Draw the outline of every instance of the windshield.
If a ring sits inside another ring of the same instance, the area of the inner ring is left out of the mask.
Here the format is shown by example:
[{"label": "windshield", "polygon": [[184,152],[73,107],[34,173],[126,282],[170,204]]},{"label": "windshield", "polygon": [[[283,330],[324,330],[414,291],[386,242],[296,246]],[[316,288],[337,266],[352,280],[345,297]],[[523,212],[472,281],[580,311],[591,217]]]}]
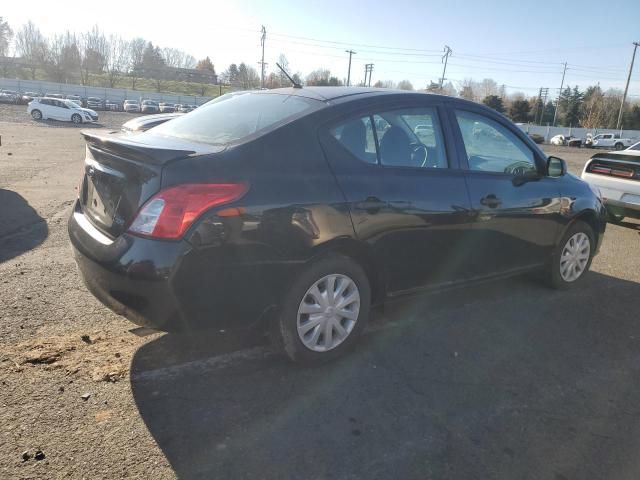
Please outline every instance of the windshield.
[{"label": "windshield", "polygon": [[276,94],[269,94],[250,92],[242,94],[228,94],[211,101],[188,114],[155,128],[154,134],[176,137],[203,143],[224,145],[237,142],[249,136],[273,126],[284,123],[320,107],[322,103],[318,101],[296,96]]},{"label": "windshield", "polygon": [[79,105],[76,103],[70,100],[64,100],[64,103],[70,108],[79,108]]}]

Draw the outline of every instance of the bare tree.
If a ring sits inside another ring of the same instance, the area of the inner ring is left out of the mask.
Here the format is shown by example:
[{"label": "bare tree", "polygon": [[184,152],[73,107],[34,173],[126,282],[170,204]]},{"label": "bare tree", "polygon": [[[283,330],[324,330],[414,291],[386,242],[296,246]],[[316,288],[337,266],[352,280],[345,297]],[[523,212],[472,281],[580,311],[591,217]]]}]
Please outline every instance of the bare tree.
[{"label": "bare tree", "polygon": [[0,16],[0,57],[8,56],[9,46],[13,37],[13,32],[9,25],[7,21]]},{"label": "bare tree", "polygon": [[81,46],[80,50],[82,66],[81,71],[81,81],[83,85],[90,85],[90,74],[99,74],[103,73],[105,67],[108,48],[106,37],[95,24],[92,29],[81,36]]},{"label": "bare tree", "polygon": [[36,73],[38,68],[44,65],[48,52],[48,46],[45,38],[33,22],[29,21],[17,32],[15,39],[15,44],[16,54],[21,57],[23,61],[28,63],[28,67],[32,81],[36,79]]},{"label": "bare tree", "polygon": [[111,35],[107,43],[107,52],[105,68],[107,73],[108,84],[110,88],[114,88],[118,82],[118,77],[124,74],[130,63],[130,43],[115,35]]},{"label": "bare tree", "polygon": [[414,88],[410,81],[405,79],[406,80],[402,80],[397,84],[397,88],[403,90],[414,90]]},{"label": "bare tree", "polygon": [[489,96],[494,95],[498,95],[498,88],[497,84],[495,80],[488,78],[484,78],[478,86],[477,90],[479,91],[480,97],[483,99]]},{"label": "bare tree", "polygon": [[395,83],[391,80],[378,80],[374,85],[374,87],[379,88],[391,88],[391,89],[396,87]]},{"label": "bare tree", "polygon": [[68,31],[63,34],[58,34],[51,38],[48,43],[47,55],[45,63],[45,70],[51,78],[58,82],[66,83],[75,81],[74,74],[79,72],[81,61],[77,38],[75,34]]},{"label": "bare tree", "polygon": [[129,42],[129,73],[132,81],[131,88],[135,89],[137,80],[143,65],[144,53],[147,43],[143,38],[138,37]]}]

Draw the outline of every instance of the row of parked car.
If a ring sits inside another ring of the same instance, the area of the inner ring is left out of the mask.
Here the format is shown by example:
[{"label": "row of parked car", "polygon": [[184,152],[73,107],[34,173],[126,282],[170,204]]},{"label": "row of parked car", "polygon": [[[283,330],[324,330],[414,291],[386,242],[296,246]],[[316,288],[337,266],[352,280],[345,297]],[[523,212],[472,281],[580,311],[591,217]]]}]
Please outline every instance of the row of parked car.
[{"label": "row of parked car", "polygon": [[[593,148],[606,148],[620,151],[628,148],[636,143],[638,139],[628,138],[624,138],[619,134],[609,133],[605,133],[594,135],[588,132],[584,139],[570,135],[563,135],[561,134],[553,136],[549,141],[550,145],[563,146]],[[545,137],[539,134],[529,134],[529,136],[535,143],[540,144],[545,143]]]},{"label": "row of parked car", "polygon": [[0,90],[0,103],[7,103],[28,105],[33,99],[41,97],[62,100],[69,100],[84,108],[88,108],[94,110],[100,110],[121,111],[135,113],[172,113],[176,112],[183,113],[187,113],[198,107],[196,105],[186,104],[177,104],[166,102],[158,102],[150,99],[117,101],[109,100],[96,97],[82,97],[76,94],[64,95],[58,93],[18,92],[10,90]]}]

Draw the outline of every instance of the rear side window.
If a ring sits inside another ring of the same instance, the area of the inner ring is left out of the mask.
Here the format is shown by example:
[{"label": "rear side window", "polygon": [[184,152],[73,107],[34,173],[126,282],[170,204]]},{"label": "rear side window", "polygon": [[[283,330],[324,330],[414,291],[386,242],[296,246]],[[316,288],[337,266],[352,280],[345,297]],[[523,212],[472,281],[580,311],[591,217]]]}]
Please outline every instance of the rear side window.
[{"label": "rear side window", "polygon": [[376,145],[372,122],[370,115],[350,120],[341,123],[331,129],[331,134],[350,152],[359,159],[367,163],[376,164],[377,158]]},{"label": "rear side window", "polygon": [[331,129],[331,133],[345,148],[362,161],[369,163],[378,163],[383,166],[425,168],[448,168],[448,164],[443,136],[436,110],[431,108],[411,108],[411,109],[380,112],[373,115],[348,120],[337,125]]},{"label": "rear side window", "polygon": [[324,104],[322,102],[302,97],[287,95],[249,92],[240,94],[228,94],[211,101],[188,114],[154,128],[153,134],[182,138],[188,140],[203,143],[222,145],[236,143],[249,136],[287,122],[319,108]]}]

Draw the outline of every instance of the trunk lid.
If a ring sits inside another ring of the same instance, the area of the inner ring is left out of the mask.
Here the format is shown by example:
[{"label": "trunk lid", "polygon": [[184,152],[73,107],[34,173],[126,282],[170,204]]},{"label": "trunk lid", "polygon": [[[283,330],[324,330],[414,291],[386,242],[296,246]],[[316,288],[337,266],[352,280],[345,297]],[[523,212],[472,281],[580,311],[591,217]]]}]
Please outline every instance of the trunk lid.
[{"label": "trunk lid", "polygon": [[87,143],[84,167],[84,175],[80,191],[80,204],[83,212],[93,225],[108,236],[114,238],[122,234],[134,219],[140,207],[151,197],[161,189],[162,167],[169,162],[198,154],[221,152],[222,147],[189,143],[178,139],[141,134],[133,138],[104,133],[82,132]]}]

